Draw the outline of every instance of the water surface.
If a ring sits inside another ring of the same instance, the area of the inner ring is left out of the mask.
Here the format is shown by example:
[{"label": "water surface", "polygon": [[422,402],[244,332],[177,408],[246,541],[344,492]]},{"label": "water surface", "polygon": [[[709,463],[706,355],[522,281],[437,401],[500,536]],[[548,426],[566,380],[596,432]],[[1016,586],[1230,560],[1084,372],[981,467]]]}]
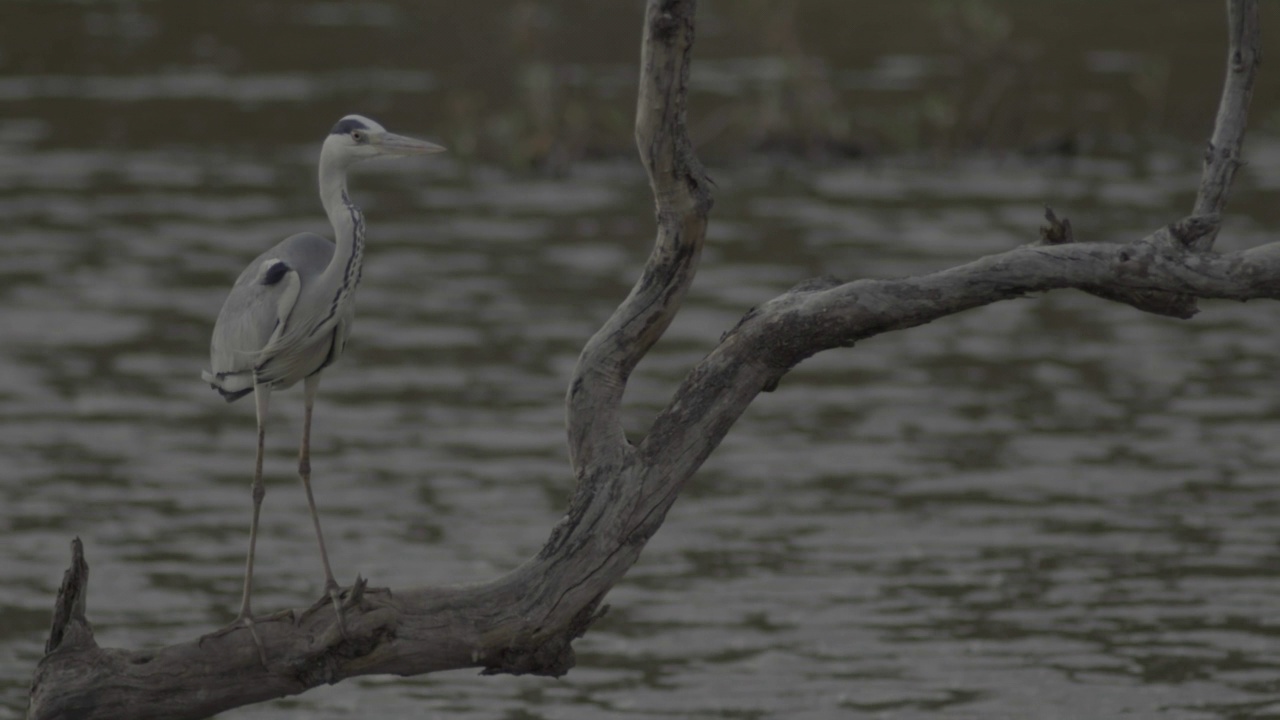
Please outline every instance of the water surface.
[{"label": "water surface", "polygon": [[[622,107],[616,129],[626,145],[636,17],[590,14],[596,33],[576,51],[545,43],[581,8],[572,3],[505,3],[493,18],[465,8],[435,10],[440,26],[473,28],[451,48],[421,43],[401,26],[424,21],[417,4],[231,4],[214,18],[177,4],[97,5],[4,2],[3,11],[67,33],[66,53],[41,52],[10,28],[0,49],[0,220],[0,457],[0,718],[20,718],[72,536],[83,538],[93,571],[89,610],[100,644],[134,648],[183,641],[229,621],[237,605],[250,503],[254,413],[245,402],[228,406],[199,381],[212,323],[230,281],[262,248],[295,231],[328,232],[314,190],[314,162],[324,131],[339,115],[358,108],[399,131],[458,144],[474,107],[489,124],[449,157],[365,165],[351,183],[370,225],[369,251],[350,350],[324,377],[314,430],[314,479],[336,573],[398,587],[492,579],[539,549],[572,493],[563,433],[562,393],[577,353],[636,278],[653,235],[648,187],[630,156],[585,139],[539,169],[537,107],[488,105],[517,67],[558,67],[555,87],[579,87],[592,108]],[[1279,716],[1280,554],[1276,308],[1210,302],[1192,323],[1150,317],[1082,294],[1065,292],[999,304],[812,358],[754,404],[683,494],[638,564],[608,597],[612,610],[577,646],[580,664],[565,679],[481,677],[469,670],[414,678],[363,678],[224,715],[229,718],[449,717],[454,718],[1057,718],[1095,717],[1230,718]],[[1076,155],[1026,155],[1015,137],[1003,152],[821,154],[774,145],[734,153],[705,125],[718,192],[703,269],[681,315],[630,383],[626,423],[639,436],[688,370],[747,309],[816,274],[874,278],[928,272],[1033,240],[1045,201],[1071,217],[1082,240],[1129,240],[1189,209],[1197,149],[1181,133],[1180,98],[1146,135],[1149,107],[1111,89],[1120,123]],[[300,607],[319,595],[321,574],[302,494],[291,472],[302,410],[297,391],[273,398],[256,608]],[[846,50],[806,9],[796,20],[844,93],[900,88],[871,110],[929,93],[938,60],[917,42],[875,34],[894,23],[883,9],[865,16],[869,50]],[[709,2],[696,105],[752,100],[790,55],[739,31],[758,18]],[[1220,248],[1241,250],[1273,234],[1280,140],[1255,134]],[[1099,56],[1105,37],[1072,55],[1079,95],[1104,89],[1128,63],[1164,58],[1180,72],[1188,60],[1145,46]],[[377,37],[366,55],[327,52],[335,36]],[[1217,15],[1157,16],[1174,38]],[[1209,94],[1193,105],[1210,111],[1218,70],[1186,74]],[[1005,3],[993,3],[1031,33],[1039,26]],[[504,38],[497,60],[475,51],[484,39]],[[239,6],[249,32],[236,36],[227,17]],[[274,44],[268,29],[310,44]],[[1143,13],[1151,3],[1123,2],[1124,13]],[[510,112],[509,144],[497,125]]]}]

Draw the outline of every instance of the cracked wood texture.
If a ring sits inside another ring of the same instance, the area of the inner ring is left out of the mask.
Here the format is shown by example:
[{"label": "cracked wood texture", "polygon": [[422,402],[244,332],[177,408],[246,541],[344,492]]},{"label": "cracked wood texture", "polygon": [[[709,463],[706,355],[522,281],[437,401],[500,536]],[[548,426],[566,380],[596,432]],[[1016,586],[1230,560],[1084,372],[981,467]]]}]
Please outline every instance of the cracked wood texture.
[{"label": "cracked wood texture", "polygon": [[789,369],[817,352],[1029,293],[1072,287],[1164,314],[1190,316],[1161,300],[1147,307],[1133,298],[1280,299],[1280,243],[1224,255],[1209,252],[1239,156],[1258,46],[1256,0],[1228,0],[1229,44],[1227,75],[1194,215],[1127,244],[1078,243],[1068,223],[1051,215],[1043,240],[946,270],[912,278],[845,282],[830,278],[811,279],[750,311],[689,374],[645,437],[632,444],[622,430],[620,407],[628,376],[669,325],[696,273],[711,203],[709,184],[685,131],[685,100],[694,32],[694,0],[648,0],[645,19],[636,125],[636,142],[655,197],[657,234],[654,248],[633,290],[584,348],[567,393],[569,454],[577,485],[569,509],[538,554],[507,575],[482,585],[390,591],[358,585],[346,594],[348,637],[340,636],[331,612],[311,611],[258,626],[269,657],[265,668],[246,632],[148,650],[105,649],[96,644],[86,613],[88,569],[79,540],[57,600],[47,651],[34,672],[28,718],[203,718],[233,707],[303,692],[313,687],[368,673],[410,675],[475,666],[489,673],[565,674],[575,663],[571,644],[601,614],[603,597],[631,567],[686,483],[758,394],[775,388]]}]

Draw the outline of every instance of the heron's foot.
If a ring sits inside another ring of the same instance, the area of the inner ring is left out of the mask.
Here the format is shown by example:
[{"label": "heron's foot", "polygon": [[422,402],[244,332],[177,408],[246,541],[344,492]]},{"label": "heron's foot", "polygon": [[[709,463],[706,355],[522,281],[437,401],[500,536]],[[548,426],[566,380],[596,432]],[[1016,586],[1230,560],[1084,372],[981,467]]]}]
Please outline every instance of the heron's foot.
[{"label": "heron's foot", "polygon": [[220,629],[200,637],[197,644],[201,647],[205,640],[220,637],[241,629],[247,629],[257,649],[260,661],[265,669],[267,665],[267,658],[264,644],[257,632],[255,625],[259,622],[273,622],[285,617],[293,620],[293,611],[288,609],[257,619],[247,612],[243,612],[228,625]]},{"label": "heron's foot", "polygon": [[[344,590],[334,580],[330,579],[327,583],[325,589],[327,597],[332,603],[335,610],[338,628],[341,635],[344,640],[349,639],[346,629],[343,601]],[[321,601],[323,604],[323,597]]]},{"label": "heron's foot", "polygon": [[331,579],[326,582],[325,595],[319,599],[298,618],[298,623],[318,611],[326,605],[331,603],[335,611],[339,630],[343,639],[349,639],[345,621],[345,613],[346,609],[357,606],[362,600],[367,581],[358,576],[356,582],[349,588],[344,589],[335,581]]}]

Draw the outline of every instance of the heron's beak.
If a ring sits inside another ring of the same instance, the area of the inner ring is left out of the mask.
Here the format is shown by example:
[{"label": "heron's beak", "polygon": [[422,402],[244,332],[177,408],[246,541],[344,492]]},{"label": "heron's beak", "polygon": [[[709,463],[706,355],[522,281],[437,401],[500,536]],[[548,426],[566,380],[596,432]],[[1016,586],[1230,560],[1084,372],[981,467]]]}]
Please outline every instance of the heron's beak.
[{"label": "heron's beak", "polygon": [[440,145],[426,141],[390,133],[386,133],[377,139],[377,146],[385,153],[399,155],[424,155],[445,152],[446,148]]}]

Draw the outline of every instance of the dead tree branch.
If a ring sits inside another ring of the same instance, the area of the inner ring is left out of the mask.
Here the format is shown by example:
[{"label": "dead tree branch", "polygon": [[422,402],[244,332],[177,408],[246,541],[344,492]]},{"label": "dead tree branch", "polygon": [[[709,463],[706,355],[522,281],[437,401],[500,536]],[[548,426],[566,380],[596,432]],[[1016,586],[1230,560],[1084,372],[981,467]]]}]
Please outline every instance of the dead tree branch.
[{"label": "dead tree branch", "polygon": [[504,577],[479,585],[397,591],[356,586],[345,594],[347,635],[340,634],[331,613],[313,612],[256,626],[269,655],[265,668],[247,632],[148,650],[98,648],[86,616],[88,569],[79,540],[58,598],[46,655],[37,665],[31,687],[29,719],[202,718],[237,706],[300,693],[318,685],[366,674],[412,675],[474,666],[490,673],[562,675],[575,664],[571,644],[601,615],[603,598],[631,567],[686,483],[760,391],[772,390],[793,366],[818,352],[1024,294],[1074,287],[1160,313],[1188,318],[1197,298],[1280,299],[1280,243],[1222,256],[1209,252],[1235,170],[1258,51],[1256,0],[1228,0],[1231,36],[1227,78],[1194,215],[1128,244],[1077,243],[1069,223],[1052,216],[1041,241],[937,273],[896,280],[810,280],[749,312],[691,372],[645,438],[633,446],[622,432],[620,404],[630,374],[672,321],[696,273],[711,203],[709,184],[685,130],[685,104],[694,32],[694,0],[648,0],[645,20],[636,126],[637,144],[655,196],[657,233],[651,256],[633,290],[582,351],[567,394],[569,454],[578,485],[567,512],[538,554]]},{"label": "dead tree branch", "polygon": [[657,239],[639,281],[619,307],[584,347],[574,372],[567,399],[570,458],[576,476],[582,478],[589,468],[619,464],[629,451],[620,420],[620,404],[630,373],[669,326],[694,278],[703,243],[708,215],[712,202],[704,170],[695,155],[687,133],[685,103],[692,48],[693,26],[692,3],[650,3],[641,58],[642,69],[635,128],[637,147],[656,202]]},{"label": "dead tree branch", "polygon": [[[1260,41],[1260,24],[1256,0],[1227,0],[1228,46],[1225,80],[1212,134],[1206,147],[1202,175],[1192,214],[1201,216],[1222,215],[1237,169],[1243,164],[1241,153],[1256,72],[1261,60]],[[1217,234],[1215,230],[1195,240],[1192,249],[1203,253],[1211,249]]]},{"label": "dead tree branch", "polygon": [[[1219,229],[1218,220],[1224,210],[1235,173],[1242,163],[1241,152],[1256,73],[1261,57],[1258,9],[1256,0],[1227,0],[1228,46],[1225,78],[1213,130],[1205,151],[1201,179],[1191,216],[1212,220],[1212,227],[1190,239],[1173,238],[1202,253],[1211,250]],[[1143,311],[1184,319],[1192,317],[1198,310],[1196,296],[1146,289],[1082,287],[1085,291],[1103,298],[1125,303]]]}]

